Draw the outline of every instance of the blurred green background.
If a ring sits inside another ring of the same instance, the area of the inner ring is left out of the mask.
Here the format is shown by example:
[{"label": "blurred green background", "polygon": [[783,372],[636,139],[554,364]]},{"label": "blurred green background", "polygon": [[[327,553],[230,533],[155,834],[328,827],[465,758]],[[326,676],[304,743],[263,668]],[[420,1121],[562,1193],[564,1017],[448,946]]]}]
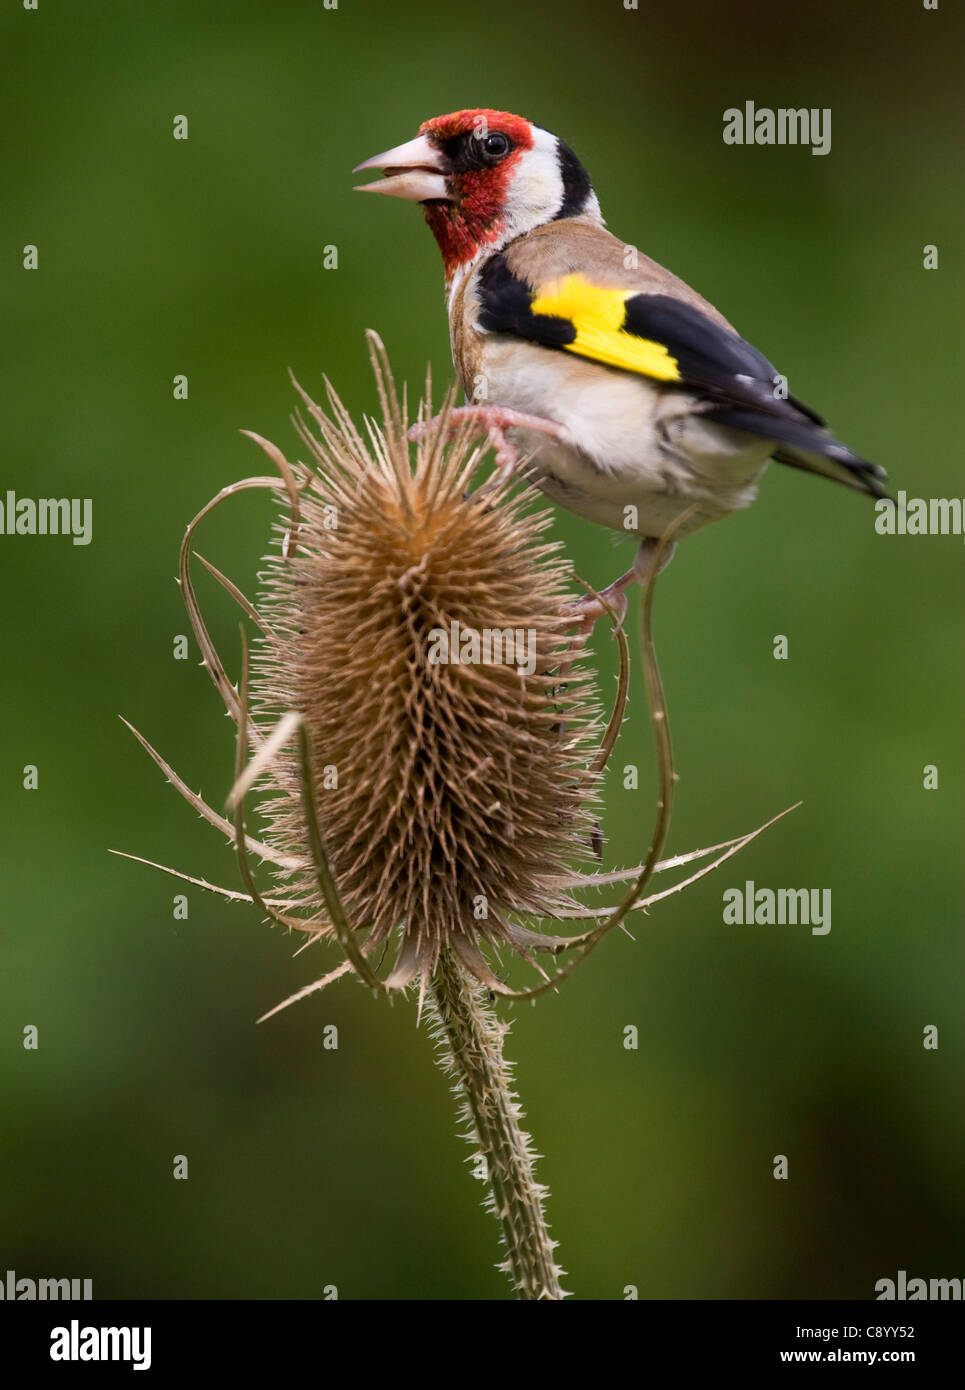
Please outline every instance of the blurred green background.
[{"label": "blurred green background", "polygon": [[[173,920],[174,881],[106,853],[120,847],[238,887],[232,855],[177,797],[116,718],[123,712],[218,806],[231,783],[232,733],[198,660],[173,661],[174,636],[188,630],[173,576],[183,525],[216,490],[264,464],[238,428],[254,428],[297,455],[288,367],[314,392],[327,371],[355,411],[375,408],[362,330],[380,329],[400,377],[449,379],[449,350],[437,250],[414,207],[353,195],[352,165],[412,135],[423,117],[477,104],[518,111],[561,134],[586,161],[612,229],[691,281],[790,377],[791,387],[912,496],[963,496],[961,22],[951,6],[830,0],[623,6],[618,0],[490,0],[481,6],[387,3],[41,3],[36,14],[8,5],[1,22],[5,130],[3,495],[92,497],[94,542],[0,536],[5,636],[2,669],[3,932],[0,959],[0,1271],[93,1278],[95,1297],[318,1298],[333,1283],[342,1298],[506,1298],[493,1225],[454,1132],[452,1101],[409,1001],[386,1007],[347,981],[256,1028],[257,1015],[328,967],[319,947],[301,957],[252,910],[191,891],[188,921]],[[749,829],[800,797],[804,805],[719,873],[606,942],[558,995],[517,1010],[510,1043],[571,1288],[582,1298],[777,1298],[872,1297],[877,1278],[963,1274],[963,1199],[961,537],[876,537],[868,499],[774,465],[755,508],[685,543],[657,592],[657,632],[681,776],[670,848],[681,852]],[[607,786],[607,866],[639,862],[653,815],[651,743],[640,680]],[[723,145],[722,110],[750,99],[763,106],[832,107],[832,152]],[[721,893],[743,882],[832,888],[832,931],[723,925]],[[246,494],[206,527],[199,548],[251,592],[273,510],[263,494]],[[602,586],[630,556],[606,533],[561,514],[554,527],[588,580]],[[197,580],[225,654],[238,650],[234,611],[211,580]],[[604,691],[611,691],[615,648],[600,625],[596,641]],[[172,1180],[173,1155],[189,1156],[190,1181]],[[39,270],[20,269],[25,244],[39,246]],[[625,764],[640,766],[640,790],[623,790]],[[925,1025],[940,1027],[939,1051],[922,1049]],[[924,245],[939,246],[939,270],[922,269]],[[24,765],[39,766],[39,789],[22,790]],[[339,1051],[321,1048],[325,1025],[338,1025]],[[789,1156],[789,1181],[771,1177],[777,1153]],[[39,1050],[22,1049],[25,1025],[39,1027]],[[927,763],[939,765],[939,789],[922,789]],[[189,400],[171,395],[177,373],[189,376]],[[772,658],[777,633],[789,637],[789,660]],[[182,113],[191,138],[171,138]]]}]

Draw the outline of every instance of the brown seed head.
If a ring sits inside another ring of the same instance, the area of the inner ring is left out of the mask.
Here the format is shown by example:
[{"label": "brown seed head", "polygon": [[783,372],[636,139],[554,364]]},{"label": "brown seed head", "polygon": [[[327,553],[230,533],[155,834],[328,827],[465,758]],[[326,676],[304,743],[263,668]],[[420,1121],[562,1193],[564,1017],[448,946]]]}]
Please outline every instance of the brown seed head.
[{"label": "brown seed head", "polygon": [[[516,915],[550,916],[571,902],[558,884],[571,859],[586,856],[594,825],[595,775],[590,771],[600,731],[597,700],[588,675],[572,666],[572,633],[562,612],[573,576],[555,546],[541,539],[550,518],[533,508],[529,490],[498,483],[469,492],[480,456],[464,432],[447,444],[444,430],[433,429],[412,451],[380,343],[374,353],[385,419],[362,439],[331,389],[327,413],[303,395],[309,418],[299,426],[315,467],[297,466],[302,508],[290,555],[271,558],[259,610],[268,630],[252,657],[253,710],[268,720],[295,709],[304,719],[312,754],[314,791],[325,849],[350,923],[373,945],[398,935],[401,955],[391,981],[398,986],[434,967],[440,947],[451,944],[481,974],[479,944],[507,942],[526,952],[527,934]],[[286,753],[273,768],[277,795],[262,807],[270,821],[266,837],[286,854],[309,859],[298,761]],[[316,878],[308,872],[285,870],[287,890],[324,917]]]}]

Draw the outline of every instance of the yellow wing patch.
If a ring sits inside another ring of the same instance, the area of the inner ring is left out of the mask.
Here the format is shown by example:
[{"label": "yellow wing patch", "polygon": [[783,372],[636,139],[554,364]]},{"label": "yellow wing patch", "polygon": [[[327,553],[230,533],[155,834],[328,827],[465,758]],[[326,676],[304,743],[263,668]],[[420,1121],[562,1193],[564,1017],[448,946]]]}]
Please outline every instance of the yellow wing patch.
[{"label": "yellow wing patch", "polygon": [[662,381],[678,381],[682,379],[677,362],[666,347],[658,342],[642,338],[624,330],[625,306],[633,291],[596,286],[581,274],[573,273],[547,284],[531,302],[530,309],[533,314],[564,319],[570,322],[576,331],[576,338],[564,349],[608,365],[637,372]]}]

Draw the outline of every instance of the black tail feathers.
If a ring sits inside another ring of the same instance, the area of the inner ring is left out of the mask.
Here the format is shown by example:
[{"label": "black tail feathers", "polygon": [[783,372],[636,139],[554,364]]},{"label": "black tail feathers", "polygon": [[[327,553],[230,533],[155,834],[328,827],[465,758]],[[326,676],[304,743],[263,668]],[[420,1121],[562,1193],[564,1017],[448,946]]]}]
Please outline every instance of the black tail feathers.
[{"label": "black tail feathers", "polygon": [[782,415],[773,415],[738,407],[724,407],[708,412],[707,417],[719,424],[745,431],[756,436],[774,440],[780,447],[775,449],[773,457],[783,464],[827,477],[877,498],[888,497],[884,484],[887,480],[887,473],[883,468],[860,457],[811,419]]}]

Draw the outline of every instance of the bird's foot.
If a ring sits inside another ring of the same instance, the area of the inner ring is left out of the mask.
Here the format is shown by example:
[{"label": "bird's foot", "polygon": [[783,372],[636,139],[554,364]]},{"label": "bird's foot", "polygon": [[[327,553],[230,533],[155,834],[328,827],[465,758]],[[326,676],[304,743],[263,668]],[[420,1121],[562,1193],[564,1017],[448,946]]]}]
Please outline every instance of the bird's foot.
[{"label": "bird's foot", "polygon": [[580,626],[576,637],[581,641],[591,634],[597,621],[605,615],[615,619],[614,628],[622,627],[628,607],[628,599],[625,590],[637,578],[631,569],[599,593],[599,596],[588,596],[565,609],[567,620]]},{"label": "bird's foot", "polygon": [[[590,636],[598,620],[605,616],[615,619],[614,629],[621,627],[626,616],[628,601],[626,590],[634,583],[644,584],[649,579],[655,553],[659,544],[658,539],[648,538],[642,541],[631,568],[596,596],[588,596],[567,609],[567,618],[579,625],[577,639],[580,643]],[[664,551],[657,574],[662,573],[672,558],[676,546],[673,542]]]},{"label": "bird's foot", "polygon": [[[509,429],[523,428],[543,433],[560,440],[567,439],[566,430],[555,422],[543,417],[496,406],[465,406],[451,409],[446,416],[447,431],[452,435],[466,422],[478,423],[481,433],[486,434],[493,449],[500,479],[509,479],[520,465],[520,452],[504,433]],[[410,427],[408,434],[409,441],[418,442],[433,427],[439,425],[443,417],[438,415]]]}]

